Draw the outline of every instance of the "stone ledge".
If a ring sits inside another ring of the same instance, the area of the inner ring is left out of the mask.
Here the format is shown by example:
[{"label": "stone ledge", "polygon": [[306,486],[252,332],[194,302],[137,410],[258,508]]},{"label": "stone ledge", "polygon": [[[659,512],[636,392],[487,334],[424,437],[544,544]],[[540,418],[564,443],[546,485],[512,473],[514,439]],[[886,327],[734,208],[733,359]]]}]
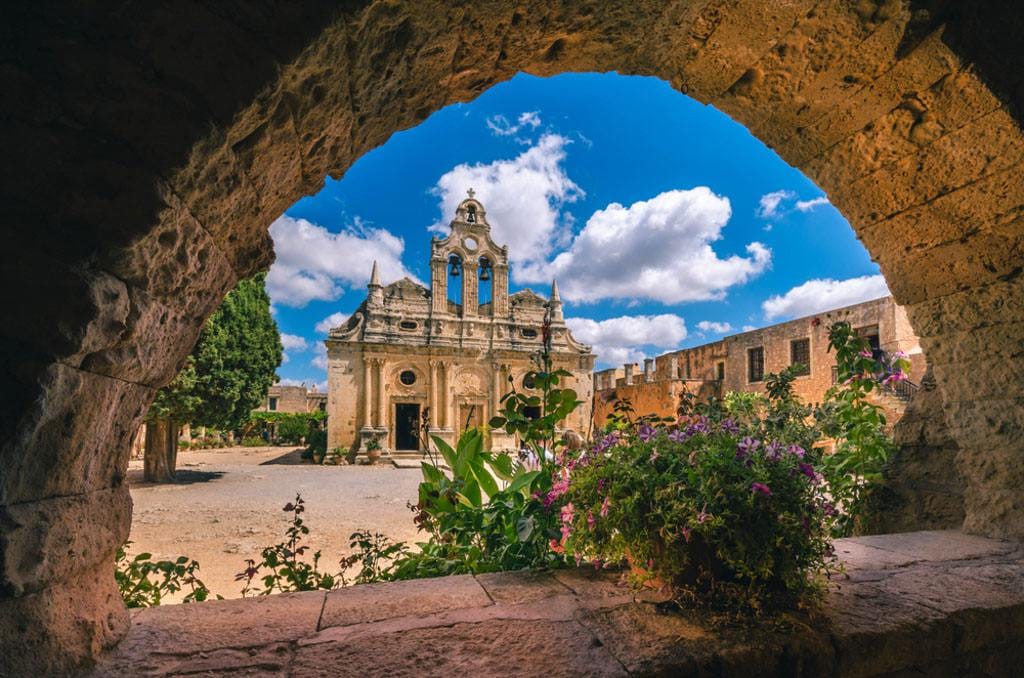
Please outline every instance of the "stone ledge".
[{"label": "stone ledge", "polygon": [[636,602],[613,574],[584,570],[498,573],[372,585],[341,590],[157,608],[137,612],[127,640],[96,669],[95,676],[177,675],[181,674],[330,676],[529,675],[559,676],[684,675],[872,676],[906,672],[968,674],[1018,668],[1024,644],[1024,546],[945,530],[837,540],[836,549],[847,571],[833,580],[823,609],[813,619],[795,620],[787,626],[714,627],[698,612],[667,613],[650,604]]}]

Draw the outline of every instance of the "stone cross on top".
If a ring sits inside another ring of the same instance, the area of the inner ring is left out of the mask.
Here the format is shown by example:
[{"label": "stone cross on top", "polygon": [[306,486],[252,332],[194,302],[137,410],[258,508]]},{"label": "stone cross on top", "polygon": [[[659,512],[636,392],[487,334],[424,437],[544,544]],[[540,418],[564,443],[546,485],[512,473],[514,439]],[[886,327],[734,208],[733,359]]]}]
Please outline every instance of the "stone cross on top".
[{"label": "stone cross on top", "polygon": [[474,190],[471,186],[467,191],[468,197],[472,199],[473,197],[474,199],[475,192]]}]

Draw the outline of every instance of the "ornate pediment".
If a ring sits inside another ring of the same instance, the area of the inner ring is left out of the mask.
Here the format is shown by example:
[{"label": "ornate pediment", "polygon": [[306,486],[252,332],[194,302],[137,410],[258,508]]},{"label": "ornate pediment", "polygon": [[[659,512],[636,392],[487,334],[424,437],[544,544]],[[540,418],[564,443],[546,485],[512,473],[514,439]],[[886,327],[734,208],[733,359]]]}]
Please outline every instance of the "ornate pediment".
[{"label": "ornate pediment", "polygon": [[404,277],[388,285],[384,289],[384,294],[386,298],[399,298],[403,299],[416,298],[429,298],[430,294],[427,288],[407,277]]},{"label": "ornate pediment", "polygon": [[547,304],[548,300],[534,292],[530,288],[526,288],[509,296],[510,302],[514,305],[520,305],[537,306],[542,307]]}]

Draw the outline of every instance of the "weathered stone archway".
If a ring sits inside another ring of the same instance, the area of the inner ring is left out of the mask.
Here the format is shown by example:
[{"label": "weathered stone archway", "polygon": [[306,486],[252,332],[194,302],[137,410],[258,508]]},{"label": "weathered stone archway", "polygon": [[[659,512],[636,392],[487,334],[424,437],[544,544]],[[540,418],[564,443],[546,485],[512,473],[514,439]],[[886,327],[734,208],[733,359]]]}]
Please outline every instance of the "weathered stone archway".
[{"label": "weathered stone archway", "polygon": [[1021,59],[1016,41],[1023,19],[1010,2],[954,10],[945,2],[790,0],[783,2],[722,0],[482,3],[398,2],[284,5],[256,0],[227,6],[123,4],[116,9],[23,4],[8,11],[2,61],[4,174],[6,322],[2,323],[3,404],[0,495],[0,647],[11,672],[56,670],[86,660],[121,637],[128,622],[110,576],[112,553],[129,529],[130,499],[123,478],[130,438],[156,388],[169,380],[198,335],[201,323],[237,278],[267,265],[272,257],[266,226],[297,198],[317,190],[326,174],[338,177],[359,156],[448,103],[467,100],[517,72],[611,71],[660,76],[688,95],[726,111],[826,190],[880,264],[898,302],[906,305],[931,361],[965,483],[966,529],[994,536],[1024,537],[1024,360],[1024,216]]}]

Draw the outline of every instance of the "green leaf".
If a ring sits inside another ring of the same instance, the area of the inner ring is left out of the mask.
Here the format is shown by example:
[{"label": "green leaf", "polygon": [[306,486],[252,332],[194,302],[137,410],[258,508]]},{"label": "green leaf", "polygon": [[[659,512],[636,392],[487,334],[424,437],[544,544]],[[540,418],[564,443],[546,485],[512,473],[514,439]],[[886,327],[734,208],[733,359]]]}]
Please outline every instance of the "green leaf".
[{"label": "green leaf", "polygon": [[496,454],[490,462],[496,473],[501,479],[507,482],[511,482],[515,476],[515,465],[511,457],[506,453]]},{"label": "green leaf", "polygon": [[525,516],[518,519],[516,526],[516,534],[520,541],[524,542],[528,541],[534,530],[535,524],[533,516]]},{"label": "green leaf", "polygon": [[456,453],[447,442],[437,436],[430,436],[450,469],[454,470],[456,466]]},{"label": "green leaf", "polygon": [[425,462],[421,462],[421,470],[424,478],[428,483],[432,483],[434,485],[440,485],[446,478],[443,472],[432,464]]},{"label": "green leaf", "polygon": [[506,489],[506,493],[514,493],[519,492],[525,489],[528,491],[534,480],[541,475],[541,471],[530,471],[521,474],[514,479]]}]

